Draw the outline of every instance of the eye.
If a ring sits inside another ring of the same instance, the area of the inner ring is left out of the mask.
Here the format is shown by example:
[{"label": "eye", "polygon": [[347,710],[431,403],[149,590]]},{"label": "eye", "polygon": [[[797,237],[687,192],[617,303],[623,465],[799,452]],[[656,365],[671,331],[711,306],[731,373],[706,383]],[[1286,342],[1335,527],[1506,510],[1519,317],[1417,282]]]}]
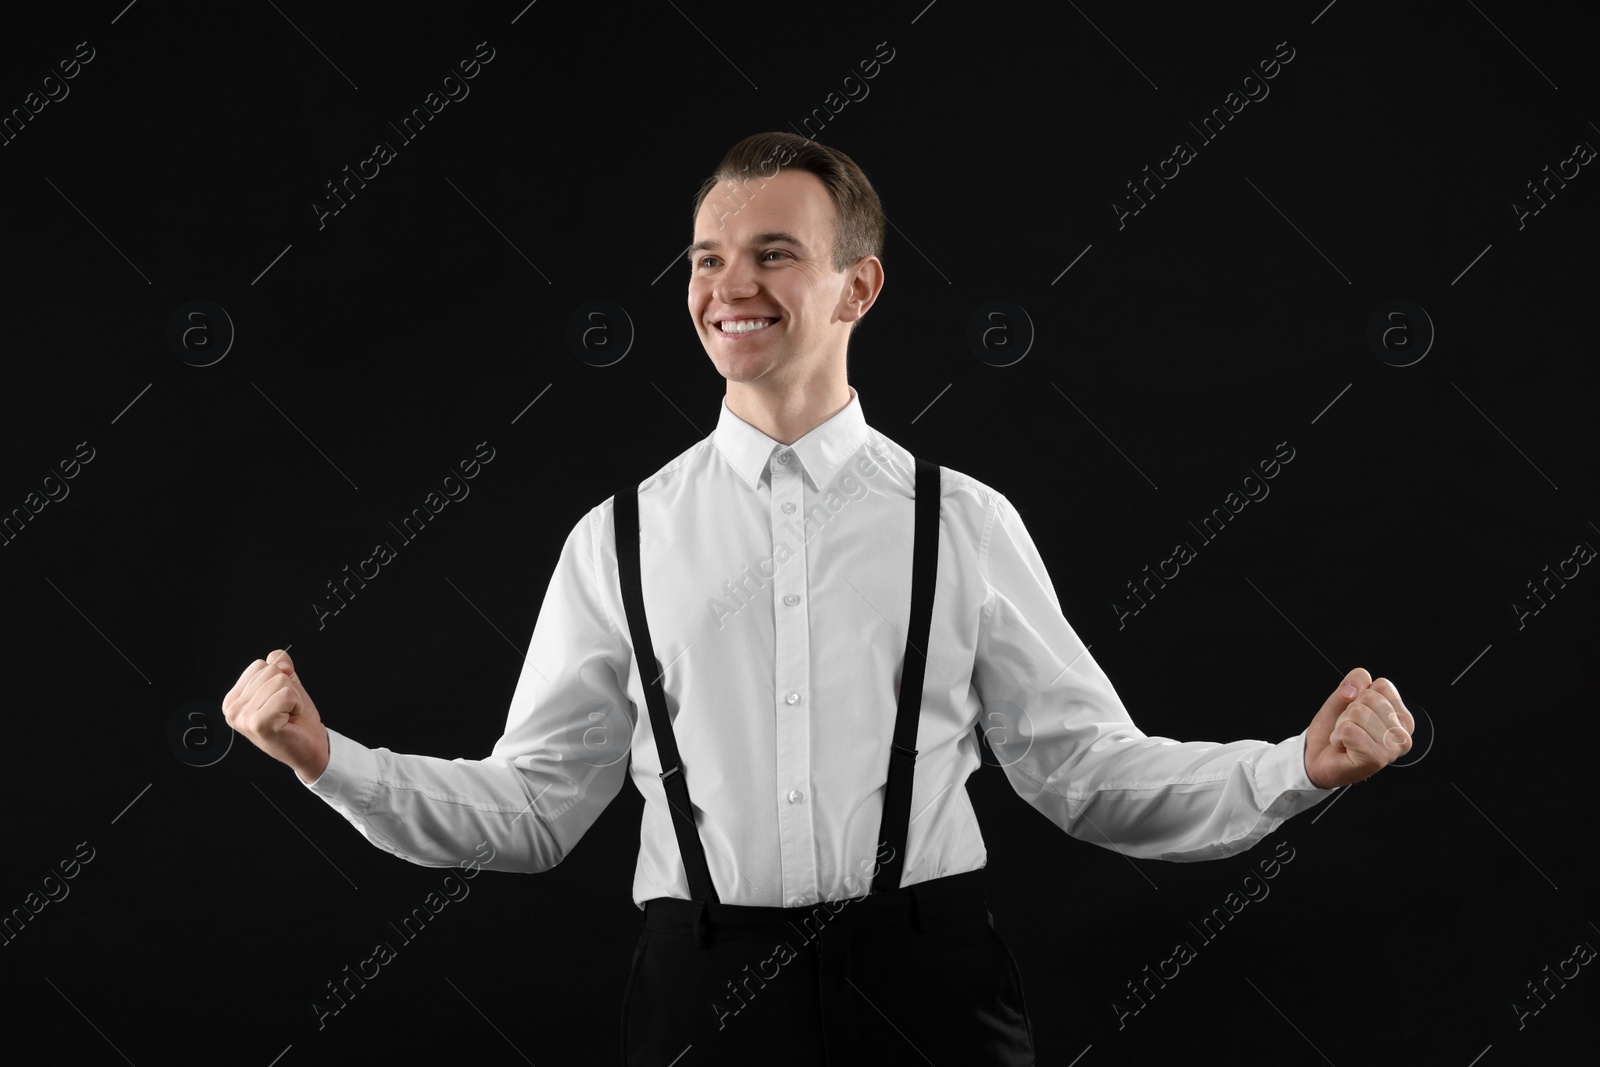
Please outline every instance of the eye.
[{"label": "eye", "polygon": [[713,256],[701,256],[693,265],[697,267],[703,267],[717,258]]},{"label": "eye", "polygon": [[787,256],[788,253],[779,250],[769,250],[763,253],[763,258],[770,255]]}]

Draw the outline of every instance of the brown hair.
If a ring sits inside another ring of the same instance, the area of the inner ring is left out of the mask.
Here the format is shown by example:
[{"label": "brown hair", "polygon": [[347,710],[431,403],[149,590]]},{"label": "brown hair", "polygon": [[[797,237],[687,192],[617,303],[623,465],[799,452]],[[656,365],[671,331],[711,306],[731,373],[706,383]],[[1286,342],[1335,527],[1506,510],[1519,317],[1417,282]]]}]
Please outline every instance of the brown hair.
[{"label": "brown hair", "polygon": [[713,174],[704,181],[695,200],[691,226],[707,196],[724,180],[742,184],[772,178],[785,166],[815,174],[827,190],[836,210],[832,268],[841,272],[865,256],[880,256],[884,238],[884,216],[877,194],[859,166],[845,153],[807,138],[787,132],[768,132],[747,136],[729,150]]}]

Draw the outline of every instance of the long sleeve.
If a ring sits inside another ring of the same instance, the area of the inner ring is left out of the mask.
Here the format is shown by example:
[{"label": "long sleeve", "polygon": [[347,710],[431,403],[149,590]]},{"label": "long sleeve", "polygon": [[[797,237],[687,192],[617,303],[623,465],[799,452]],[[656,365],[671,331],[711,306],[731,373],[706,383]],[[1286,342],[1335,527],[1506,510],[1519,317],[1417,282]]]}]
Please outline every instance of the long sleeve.
[{"label": "long sleeve", "polygon": [[1281,741],[1185,742],[1145,735],[1135,724],[1107,678],[1065,618],[1037,548],[1007,498],[997,493],[978,559],[987,588],[974,669],[974,685],[982,702],[996,755],[1016,793],[1070,835],[1135,857],[1190,861],[1218,858],[1251,847],[1290,817],[1334,792],[1312,786],[1303,765],[1304,732]]},{"label": "long sleeve", "polygon": [[330,728],[330,761],[320,777],[306,786],[340,812],[369,842],[401,858],[429,868],[459,866],[473,859],[488,869],[539,872],[559,864],[621,788],[627,771],[633,707],[617,682],[629,653],[598,597],[599,511],[596,507],[569,532],[548,587],[510,707],[503,735],[484,760],[446,759],[367,747]]}]

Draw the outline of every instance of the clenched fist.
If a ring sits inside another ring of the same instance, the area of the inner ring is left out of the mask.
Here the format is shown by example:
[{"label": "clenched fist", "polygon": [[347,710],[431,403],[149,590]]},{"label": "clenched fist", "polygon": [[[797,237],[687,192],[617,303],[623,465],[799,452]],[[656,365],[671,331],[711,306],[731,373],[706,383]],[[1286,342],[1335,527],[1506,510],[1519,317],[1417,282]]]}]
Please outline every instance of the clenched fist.
[{"label": "clenched fist", "polygon": [[1359,782],[1387,766],[1411,750],[1415,722],[1393,682],[1384,677],[1373,681],[1365,668],[1355,668],[1325,702],[1306,731],[1303,759],[1308,779],[1318,788],[1331,789]]},{"label": "clenched fist", "polygon": [[294,666],[285,650],[275,650],[264,660],[257,659],[247,667],[222,702],[224,716],[232,727],[269,755],[293,767],[303,782],[310,783],[320,777],[329,760],[329,739],[316,707],[294,670]]}]

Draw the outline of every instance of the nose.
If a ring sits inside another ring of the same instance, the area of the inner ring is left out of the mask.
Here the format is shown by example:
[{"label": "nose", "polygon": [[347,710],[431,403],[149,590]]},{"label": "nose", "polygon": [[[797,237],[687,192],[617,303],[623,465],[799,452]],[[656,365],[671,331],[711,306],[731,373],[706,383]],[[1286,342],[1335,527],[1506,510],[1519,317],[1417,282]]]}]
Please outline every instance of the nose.
[{"label": "nose", "polygon": [[726,302],[754,296],[758,289],[754,266],[740,257],[726,265],[717,277],[714,287],[714,295],[719,301]]}]

